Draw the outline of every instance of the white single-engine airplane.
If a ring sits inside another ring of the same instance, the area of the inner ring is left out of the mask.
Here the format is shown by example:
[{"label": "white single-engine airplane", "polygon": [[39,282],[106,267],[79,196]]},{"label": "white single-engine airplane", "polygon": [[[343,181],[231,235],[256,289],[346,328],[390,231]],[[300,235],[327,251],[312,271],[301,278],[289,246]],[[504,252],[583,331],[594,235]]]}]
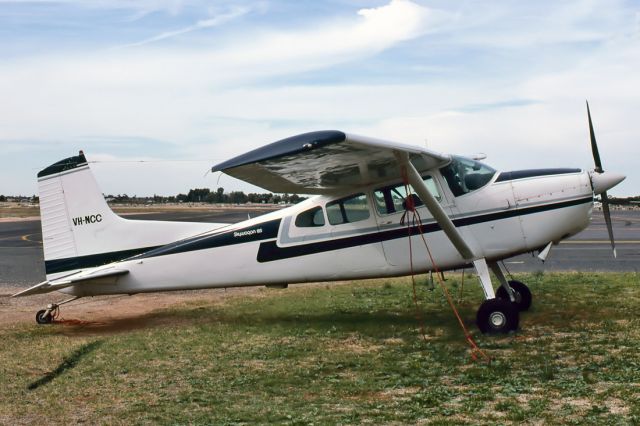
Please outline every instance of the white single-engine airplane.
[{"label": "white single-engine airplane", "polygon": [[[530,308],[531,293],[525,284],[507,280],[498,261],[526,252],[540,251],[540,258],[545,259],[552,245],[585,229],[590,220],[595,195],[600,195],[612,247],[615,251],[606,191],[623,180],[625,176],[603,171],[588,110],[591,142],[596,167],[592,172],[571,168],[499,172],[473,158],[438,153],[427,149],[333,131],[315,131],[280,140],[217,165],[212,168],[276,193],[314,194],[318,195],[291,207],[231,225],[216,223],[193,223],[125,220],[111,211],[99,189],[83,153],[55,163],[38,173],[44,253],[47,280],[13,296],[60,291],[73,297],[38,312],[35,319],[42,325],[51,322],[60,305],[88,296],[257,285],[278,286],[295,283],[397,276],[474,266],[486,299],[477,311],[477,324],[482,332],[508,332],[518,328],[520,311]],[[421,219],[408,224],[401,217],[413,205]],[[492,270],[501,284],[495,293],[488,270]],[[412,259],[409,259],[409,239],[413,240]],[[423,236],[431,252],[429,257]]]}]

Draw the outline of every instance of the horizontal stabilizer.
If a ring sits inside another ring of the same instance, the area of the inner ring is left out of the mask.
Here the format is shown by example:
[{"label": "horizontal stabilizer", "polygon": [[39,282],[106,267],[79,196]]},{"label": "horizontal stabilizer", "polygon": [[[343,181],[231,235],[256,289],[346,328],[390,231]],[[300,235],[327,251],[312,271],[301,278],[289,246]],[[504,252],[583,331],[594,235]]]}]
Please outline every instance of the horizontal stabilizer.
[{"label": "horizontal stabilizer", "polygon": [[42,294],[60,290],[75,284],[84,284],[110,277],[118,277],[129,273],[129,271],[124,269],[109,268],[109,269],[94,270],[86,272],[81,272],[57,280],[45,281],[18,293],[15,294],[11,297],[21,297],[36,294]]}]

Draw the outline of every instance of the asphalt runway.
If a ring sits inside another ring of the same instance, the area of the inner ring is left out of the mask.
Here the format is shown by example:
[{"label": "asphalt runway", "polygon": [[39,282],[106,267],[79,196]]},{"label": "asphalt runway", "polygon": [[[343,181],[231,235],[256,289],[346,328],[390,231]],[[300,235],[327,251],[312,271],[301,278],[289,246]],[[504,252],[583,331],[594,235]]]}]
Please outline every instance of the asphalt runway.
[{"label": "asphalt runway", "polygon": [[[594,212],[592,223],[585,231],[553,247],[547,261],[543,264],[537,257],[526,254],[506,260],[505,265],[512,272],[561,271],[626,271],[637,272],[640,266],[640,211],[612,211],[612,217],[618,257],[614,259],[611,250],[603,217],[600,212]],[[0,222],[0,283],[22,286],[32,285],[45,280],[42,247],[42,239],[39,219],[30,221],[8,222]],[[246,219],[248,215],[255,217],[266,212],[262,210],[186,211],[174,212],[126,215],[127,219],[162,220],[233,223]]]},{"label": "asphalt runway", "polygon": [[592,216],[592,221],[588,228],[571,238],[563,241],[558,246],[553,246],[546,262],[541,262],[537,257],[530,254],[525,254],[505,260],[506,267],[513,272],[562,271],[576,271],[591,272],[598,271],[621,272],[637,272],[640,268],[640,211],[615,211],[611,211],[613,230],[616,243],[617,258],[613,257],[604,217],[601,212],[595,211]]}]

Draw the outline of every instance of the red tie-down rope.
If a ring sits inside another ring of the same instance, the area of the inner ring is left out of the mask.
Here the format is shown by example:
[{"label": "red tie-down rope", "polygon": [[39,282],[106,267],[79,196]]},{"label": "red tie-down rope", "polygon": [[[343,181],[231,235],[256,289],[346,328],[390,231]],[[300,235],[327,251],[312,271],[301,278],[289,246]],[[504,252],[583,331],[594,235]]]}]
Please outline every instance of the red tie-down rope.
[{"label": "red tie-down rope", "polygon": [[[413,264],[413,255],[411,237],[411,230],[412,226],[417,226],[418,230],[428,254],[430,260],[435,272],[440,286],[444,293],[448,303],[455,315],[468,343],[471,348],[471,357],[475,362],[482,358],[489,364],[492,360],[476,343],[461,317],[455,305],[451,296],[444,283],[439,269],[432,255],[431,251],[424,235],[421,219],[419,213],[416,209],[414,197],[411,191],[406,174],[403,176],[404,180],[406,198],[405,201],[405,211],[401,218],[401,224],[407,223],[409,247],[409,255],[414,304],[416,311],[416,317],[419,322],[421,334],[424,341],[427,341],[425,333],[424,322],[418,303],[415,278],[415,274]],[[412,215],[410,220],[408,216],[410,211]]]}]

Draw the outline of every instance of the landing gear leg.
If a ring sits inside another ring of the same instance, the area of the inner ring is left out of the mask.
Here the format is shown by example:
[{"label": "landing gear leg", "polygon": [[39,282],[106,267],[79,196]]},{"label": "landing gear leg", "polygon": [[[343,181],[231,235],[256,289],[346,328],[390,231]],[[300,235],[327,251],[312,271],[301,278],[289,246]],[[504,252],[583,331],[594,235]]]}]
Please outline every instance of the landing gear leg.
[{"label": "landing gear leg", "polygon": [[519,312],[516,306],[508,300],[496,298],[489,273],[489,269],[486,260],[483,258],[473,262],[483,290],[486,299],[479,308],[476,319],[478,327],[483,333],[506,333],[517,330],[519,323]]},{"label": "landing gear leg", "polygon": [[504,298],[499,295],[497,297],[509,300],[514,303],[517,303],[515,291],[510,287],[508,282],[500,265],[496,262],[490,262],[489,266],[499,281],[501,285],[496,293],[497,294],[498,292],[502,293],[506,296]]},{"label": "landing gear leg", "polygon": [[501,285],[496,292],[496,297],[502,299],[509,300],[516,305],[519,311],[526,311],[530,308],[532,300],[532,296],[528,287],[520,281],[513,280],[507,281],[502,269],[496,261],[489,264],[491,269],[499,280]]},{"label": "landing gear leg", "polygon": [[484,293],[485,295],[485,299],[494,299],[495,295],[489,272],[487,263],[485,259],[482,258],[477,260],[473,261],[474,266]]},{"label": "landing gear leg", "polygon": [[43,310],[38,311],[36,314],[36,322],[39,324],[50,324],[55,318],[59,312],[59,307],[64,304],[71,302],[79,298],[79,296],[75,296],[71,298],[58,303],[50,304]]}]

